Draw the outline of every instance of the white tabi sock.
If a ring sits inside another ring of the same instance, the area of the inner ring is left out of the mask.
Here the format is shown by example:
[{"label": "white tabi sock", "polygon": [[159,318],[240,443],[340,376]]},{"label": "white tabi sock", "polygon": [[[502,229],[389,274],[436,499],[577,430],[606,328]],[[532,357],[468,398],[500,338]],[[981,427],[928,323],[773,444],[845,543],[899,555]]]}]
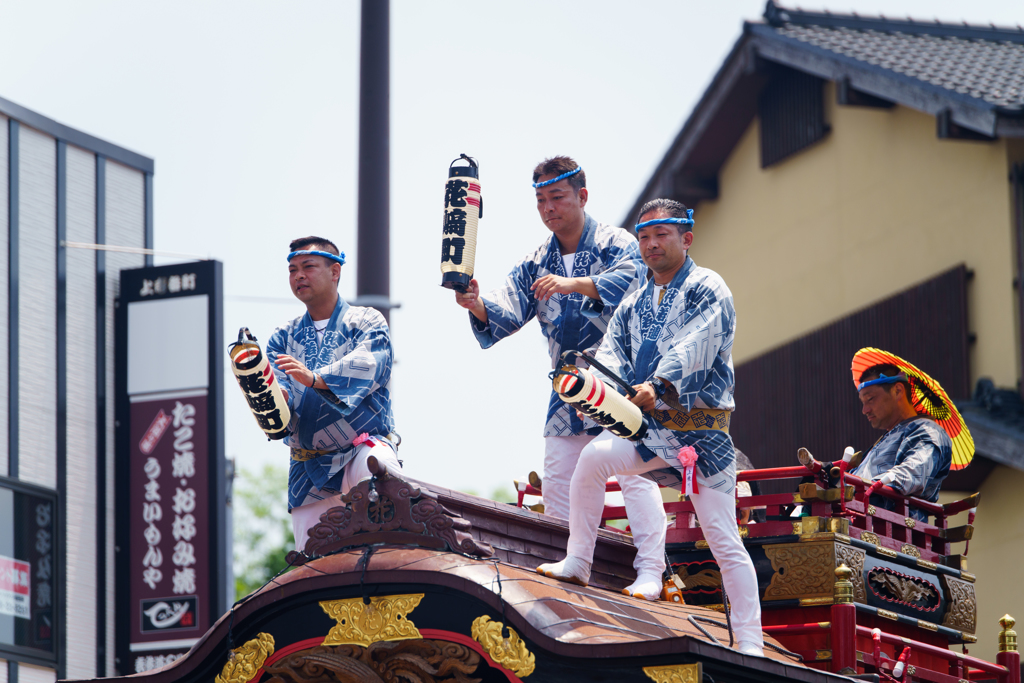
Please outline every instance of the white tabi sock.
[{"label": "white tabi sock", "polygon": [[661,579],[657,576],[648,574],[640,574],[634,583],[622,590],[623,594],[646,600],[654,601],[660,599],[663,584]]},{"label": "white tabi sock", "polygon": [[562,562],[541,564],[537,568],[537,572],[548,577],[587,587],[591,570],[591,563],[569,554]]},{"label": "white tabi sock", "polygon": [[763,648],[756,643],[746,641],[742,641],[737,644],[737,648],[742,654],[750,656],[764,657]]}]

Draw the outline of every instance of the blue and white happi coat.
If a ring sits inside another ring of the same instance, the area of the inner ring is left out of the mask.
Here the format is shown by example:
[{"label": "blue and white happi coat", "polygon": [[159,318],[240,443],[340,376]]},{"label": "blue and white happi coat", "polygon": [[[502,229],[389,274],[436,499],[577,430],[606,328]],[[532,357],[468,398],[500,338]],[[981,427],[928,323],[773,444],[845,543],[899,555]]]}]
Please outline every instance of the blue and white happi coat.
[{"label": "blue and white happi coat", "polygon": [[[886,472],[890,472],[895,476],[891,486],[903,494],[937,503],[940,488],[949,471],[952,460],[952,442],[945,430],[934,421],[926,417],[915,417],[899,423],[883,436],[871,449],[856,468],[851,473],[869,481],[877,480]],[[874,505],[891,507],[894,502],[876,495],[871,500]],[[923,520],[927,517],[924,512],[911,508],[913,516]]]},{"label": "blue and white happi coat", "polygon": [[[351,306],[339,297],[323,336],[323,342],[318,344],[316,331],[308,312],[273,332],[267,346],[267,356],[281,385],[288,391],[291,414],[290,433],[283,442],[290,447],[311,450],[325,450],[330,452],[303,462],[291,460],[289,474],[289,510],[302,504],[311,489],[340,490],[344,469],[354,456],[353,440],[363,433],[382,439],[394,430],[390,393],[390,385],[393,354],[387,323],[379,312],[371,308]],[[292,380],[273,364],[281,353],[294,357],[320,376],[342,404],[337,405],[323,398],[314,390]]]},{"label": "blue and white happi coat", "polygon": [[[595,358],[631,386],[648,381],[656,376],[667,380],[678,393],[678,404],[658,399],[656,408],[688,411],[694,408],[734,410],[734,371],[731,354],[735,334],[736,318],[732,294],[721,277],[713,271],[698,267],[688,256],[683,266],[665,288],[661,304],[655,300],[653,278],[647,279],[646,286],[624,300],[613,317]],[[729,434],[720,430],[673,431],[648,416],[648,433],[636,448],[645,462],[659,456],[674,467],[670,470],[657,470],[644,475],[666,486],[680,487],[682,470],[677,456],[681,448],[690,445],[697,451],[698,487],[732,494],[736,482],[735,449]],[[595,368],[595,373],[614,387],[619,387]]]},{"label": "blue and white happi coat", "polygon": [[[553,235],[512,269],[503,286],[481,296],[488,313],[488,324],[481,323],[470,313],[474,333],[483,349],[516,332],[536,316],[546,337],[553,369],[562,352],[570,350],[588,351],[597,347],[606,332],[611,316],[622,300],[638,287],[638,269],[643,269],[636,239],[623,229],[599,223],[587,214],[581,238],[576,250],[571,274],[566,273],[557,238]],[[552,391],[547,412],[544,437],[599,433],[602,429],[592,425],[587,429],[574,410]],[[549,274],[565,277],[588,277],[593,280],[601,299],[597,301],[578,293],[553,295],[546,301],[538,302],[530,287],[540,278]]]}]

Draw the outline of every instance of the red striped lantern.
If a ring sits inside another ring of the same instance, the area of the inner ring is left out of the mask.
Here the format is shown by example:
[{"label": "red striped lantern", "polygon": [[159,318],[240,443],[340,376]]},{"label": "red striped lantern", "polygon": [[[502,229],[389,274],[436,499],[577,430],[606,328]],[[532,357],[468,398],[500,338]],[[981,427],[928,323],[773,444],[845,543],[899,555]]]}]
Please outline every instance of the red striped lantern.
[{"label": "red striped lantern", "polygon": [[[442,286],[462,293],[468,290],[474,271],[478,224],[482,214],[482,200],[477,161],[463,154],[450,165],[448,179],[446,183],[441,256]],[[459,160],[465,160],[469,165],[455,166]]]}]

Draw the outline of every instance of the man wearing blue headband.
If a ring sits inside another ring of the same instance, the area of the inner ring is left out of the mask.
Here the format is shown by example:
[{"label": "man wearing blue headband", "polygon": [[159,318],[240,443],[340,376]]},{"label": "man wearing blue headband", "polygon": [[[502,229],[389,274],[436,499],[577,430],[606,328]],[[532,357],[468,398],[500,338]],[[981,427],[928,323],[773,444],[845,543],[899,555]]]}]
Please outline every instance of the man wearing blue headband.
[{"label": "man wearing blue headband", "polygon": [[[869,481],[879,480],[903,494],[937,502],[940,488],[949,471],[952,461],[952,442],[944,429],[928,417],[919,414],[911,402],[911,388],[907,375],[894,365],[884,364],[870,367],[861,374],[858,394],[862,404],[862,412],[873,428],[886,431],[851,473]],[[877,507],[894,509],[896,502],[875,494],[869,502]],[[911,507],[911,515],[922,521],[928,520],[925,512]]]},{"label": "man wearing blue headband", "polygon": [[[597,222],[584,211],[588,200],[585,171],[571,158],[557,155],[538,164],[532,173],[538,212],[551,235],[535,250],[514,266],[503,286],[481,296],[478,282],[472,279],[468,293],[455,295],[458,303],[469,311],[473,332],[484,349],[513,334],[536,316],[547,342],[553,368],[566,350],[590,351],[600,343],[612,315],[619,303],[638,287],[639,254],[636,241],[626,230]],[[586,426],[573,409],[551,391],[545,427],[543,494],[545,513],[566,520],[570,514],[569,485],[581,451],[602,429],[591,422]],[[654,483],[636,476],[619,479],[631,526],[636,530],[638,519],[664,517],[660,495]],[[633,534],[638,553],[634,564],[639,574],[660,574],[664,566],[663,542],[660,546],[652,535]]]},{"label": "man wearing blue headband", "polygon": [[348,305],[339,295],[338,288],[344,256],[332,242],[322,237],[307,237],[291,241],[288,257],[289,283],[294,295],[306,306],[306,313],[274,331],[267,345],[267,355],[289,403],[292,417],[285,443],[291,450],[288,499],[297,550],[304,549],[308,532],[328,509],[340,505],[340,495],[370,474],[366,462],[372,454],[393,472],[402,470],[397,460],[390,392],[393,353],[386,321],[376,309]]},{"label": "man wearing blue headband", "polygon": [[[718,273],[697,266],[687,253],[693,243],[692,210],[671,199],[654,199],[643,206],[636,226],[641,255],[648,268],[646,286],[626,297],[613,316],[595,359],[638,391],[631,401],[647,414],[648,431],[641,442],[629,441],[606,431],[585,446],[571,482],[570,533],[565,561],[538,567],[544,575],[585,584],[589,577],[602,509],[602,493],[609,476],[644,474],[668,486],[684,486],[721,573],[732,605],[732,622],[742,654],[764,655],[757,581],[753,564],[738,534],[734,493],[736,485],[735,451],[728,429],[734,404],[734,370],[731,356],[736,320],[732,294]],[[642,521],[648,529],[631,520],[632,534],[652,533],[663,546],[667,534],[663,508],[658,519]],[[638,594],[653,593],[661,587],[661,575],[647,575],[639,578]],[[597,371],[612,387],[617,385]]]}]

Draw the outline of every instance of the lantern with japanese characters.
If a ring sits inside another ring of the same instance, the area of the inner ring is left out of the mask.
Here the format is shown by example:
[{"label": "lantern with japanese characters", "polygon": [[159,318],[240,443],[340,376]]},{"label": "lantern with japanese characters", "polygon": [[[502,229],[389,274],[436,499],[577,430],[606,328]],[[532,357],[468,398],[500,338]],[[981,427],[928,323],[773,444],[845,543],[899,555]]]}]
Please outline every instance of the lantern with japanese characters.
[{"label": "lantern with japanese characters", "polygon": [[271,441],[285,438],[289,433],[287,429],[291,417],[287,402],[268,360],[262,352],[256,338],[244,327],[239,330],[238,340],[230,345],[228,350],[231,362],[231,369],[260,428]]},{"label": "lantern with japanese characters", "polygon": [[586,369],[566,364],[552,374],[553,388],[561,399],[612,433],[623,438],[640,441],[646,435],[647,425],[641,410],[613,388]]},{"label": "lantern with japanese characters", "polygon": [[[445,191],[441,260],[442,286],[462,293],[467,291],[473,277],[478,223],[482,215],[482,200],[477,161],[463,154],[450,165]],[[468,165],[454,166],[459,160],[465,160]]]}]

